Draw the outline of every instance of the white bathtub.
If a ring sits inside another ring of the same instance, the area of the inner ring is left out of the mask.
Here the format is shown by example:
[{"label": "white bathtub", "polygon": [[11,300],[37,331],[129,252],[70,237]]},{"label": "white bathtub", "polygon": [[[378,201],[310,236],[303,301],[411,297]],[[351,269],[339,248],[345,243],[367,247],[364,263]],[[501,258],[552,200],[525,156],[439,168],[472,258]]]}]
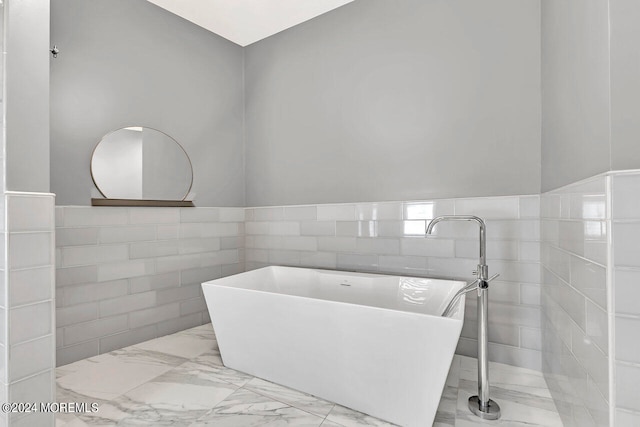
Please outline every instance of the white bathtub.
[{"label": "white bathtub", "polygon": [[450,318],[439,316],[463,282],[284,267],[268,267],[203,283],[203,291],[225,366],[307,393],[403,426],[431,426],[434,418],[463,323],[464,297]]}]

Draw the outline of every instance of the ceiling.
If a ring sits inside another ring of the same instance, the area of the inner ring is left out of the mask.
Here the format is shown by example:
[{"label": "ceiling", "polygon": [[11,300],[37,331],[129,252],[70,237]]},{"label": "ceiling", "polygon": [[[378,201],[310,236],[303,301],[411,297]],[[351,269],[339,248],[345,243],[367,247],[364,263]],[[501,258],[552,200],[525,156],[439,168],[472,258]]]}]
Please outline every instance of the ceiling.
[{"label": "ceiling", "polygon": [[352,0],[147,0],[241,46],[245,46],[265,38],[351,2]]}]

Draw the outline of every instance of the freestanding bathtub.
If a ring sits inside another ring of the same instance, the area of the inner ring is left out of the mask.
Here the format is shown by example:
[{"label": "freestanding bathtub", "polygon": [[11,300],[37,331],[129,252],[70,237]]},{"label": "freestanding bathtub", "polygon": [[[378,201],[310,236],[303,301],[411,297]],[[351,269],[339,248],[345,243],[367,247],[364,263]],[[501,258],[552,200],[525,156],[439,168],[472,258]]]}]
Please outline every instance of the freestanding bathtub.
[{"label": "freestanding bathtub", "polygon": [[433,422],[463,323],[464,297],[449,318],[440,316],[449,301],[464,282],[272,266],[203,283],[203,291],[225,366],[307,393],[403,426],[431,426]]}]

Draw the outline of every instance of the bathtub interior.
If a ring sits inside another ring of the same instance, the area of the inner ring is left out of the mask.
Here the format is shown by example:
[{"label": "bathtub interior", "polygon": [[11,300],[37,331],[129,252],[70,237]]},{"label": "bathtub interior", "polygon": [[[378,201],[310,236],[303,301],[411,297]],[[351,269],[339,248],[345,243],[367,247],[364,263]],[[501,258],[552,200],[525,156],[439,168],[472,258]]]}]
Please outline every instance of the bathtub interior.
[{"label": "bathtub interior", "polygon": [[[457,291],[466,284],[461,281],[457,281],[400,276],[396,276],[328,270],[274,266],[270,266],[209,282],[210,285],[231,287],[254,291],[271,293],[380,308],[429,315],[440,316]],[[461,318],[463,307],[458,303],[458,307],[450,317]]]}]

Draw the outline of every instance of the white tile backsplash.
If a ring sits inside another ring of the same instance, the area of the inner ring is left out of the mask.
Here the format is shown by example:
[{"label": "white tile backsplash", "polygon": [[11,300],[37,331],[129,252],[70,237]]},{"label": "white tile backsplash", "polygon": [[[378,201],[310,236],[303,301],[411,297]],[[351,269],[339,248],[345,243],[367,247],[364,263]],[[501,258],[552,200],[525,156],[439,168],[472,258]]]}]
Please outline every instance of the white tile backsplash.
[{"label": "white tile backsplash", "polygon": [[355,237],[318,237],[318,250],[322,251],[337,252],[352,252],[356,250],[357,245],[357,241]]},{"label": "white tile backsplash", "polygon": [[137,328],[139,327],[157,323],[166,320],[180,317],[180,304],[176,302],[170,304],[133,312],[129,316],[129,326],[132,328]]},{"label": "white tile backsplash", "polygon": [[163,289],[168,287],[177,286],[180,282],[180,271],[175,271],[156,275],[131,278],[128,281],[131,293],[145,292],[150,290]]},{"label": "white tile backsplash", "polygon": [[[54,195],[45,193],[7,192],[0,199],[0,277],[0,307],[0,382],[5,402],[41,402],[51,401],[53,389],[52,374],[54,367],[55,336],[54,331],[54,283],[55,257],[54,225],[56,221],[54,205]],[[16,414],[3,418],[7,425],[18,425]],[[52,416],[41,418],[38,422],[52,422]],[[19,420],[27,420],[23,415]]]},{"label": "white tile backsplash", "polygon": [[401,220],[403,217],[403,207],[401,202],[390,202],[388,203],[364,203],[356,205],[356,220]]},{"label": "white tile backsplash", "polygon": [[55,380],[55,374],[53,369],[51,369],[33,376],[15,382],[14,387],[11,387],[8,402],[53,402],[55,398],[54,393],[53,381]]},{"label": "white tile backsplash", "polygon": [[378,255],[350,254],[352,253],[339,253],[337,256],[337,268],[344,270],[352,270],[368,272],[375,272],[378,268],[379,259]]},{"label": "white tile backsplash", "polygon": [[177,223],[180,219],[180,210],[177,208],[142,208],[138,209],[129,209],[129,219],[131,224],[145,224],[168,223]]},{"label": "white tile backsplash", "polygon": [[[636,344],[640,326],[639,310],[635,301],[640,265],[637,260],[640,255],[637,242],[640,237],[640,206],[637,195],[640,191],[640,173],[614,172],[577,183],[543,195],[541,200],[542,230],[543,243],[541,261],[545,272],[541,296],[543,316],[542,345],[545,373],[562,418],[567,425],[610,425],[610,421],[617,417],[615,425],[627,425],[624,420],[630,420],[640,413],[640,408],[627,397],[640,377],[640,359],[636,356],[640,349]],[[610,365],[616,365],[612,372]]]},{"label": "white tile backsplash", "polygon": [[69,306],[111,298],[127,294],[129,287],[127,279],[96,283],[95,279],[89,283],[81,285],[75,285],[63,288],[64,292],[62,298],[63,306]]},{"label": "white tile backsplash", "polygon": [[[64,307],[56,307],[56,327],[59,328],[81,322],[85,322],[98,319],[98,304],[94,302],[91,303],[81,304]],[[59,330],[62,335],[62,329],[59,329]],[[63,339],[61,335],[59,339]]]},{"label": "white tile backsplash", "polygon": [[378,238],[356,238],[356,252],[366,254],[371,253],[381,255],[400,255],[400,243],[398,239]]},{"label": "white tile backsplash", "polygon": [[131,259],[148,258],[153,258],[172,255],[178,255],[179,251],[179,244],[178,240],[174,239],[172,240],[163,240],[148,242],[143,242],[131,243],[129,246],[129,256]]},{"label": "white tile backsplash", "polygon": [[618,339],[615,344],[616,359],[620,361],[632,363],[640,366],[640,342],[637,338],[640,331],[640,318],[636,318],[621,316],[616,316],[615,323],[615,332],[617,337],[635,337],[635,339]]},{"label": "white tile backsplash", "polygon": [[[486,249],[488,254],[491,254],[490,260],[516,260],[520,259],[518,247],[519,242],[514,240],[505,240],[493,241],[494,240],[486,242]],[[479,244],[477,240],[457,240],[455,243],[455,257],[462,258],[477,258],[479,254]]]},{"label": "white tile backsplash", "polygon": [[615,417],[617,425],[622,427],[627,426],[631,427],[640,425],[640,412],[635,412],[628,410],[618,408],[615,412]]},{"label": "white tile backsplash", "polygon": [[[67,229],[62,228],[57,232],[62,232],[66,236],[72,237],[78,240],[81,236],[92,237],[93,231],[98,232],[98,242],[102,244],[111,243],[120,243],[140,241],[148,241],[156,239],[156,227],[148,225],[142,226],[107,227],[88,229],[83,232],[77,228]],[[70,246],[75,243],[66,241],[58,246]]]},{"label": "white tile backsplash", "polygon": [[98,282],[108,281],[139,276],[149,275],[155,273],[155,264],[154,260],[132,260],[113,263],[101,264],[97,264],[97,278]]},{"label": "white tile backsplash", "polygon": [[616,268],[614,272],[615,282],[614,296],[615,302],[616,312],[620,314],[627,314],[640,316],[640,269],[635,270],[619,268]]},{"label": "white tile backsplash", "polygon": [[93,226],[124,225],[129,224],[128,212],[128,208],[110,207],[70,207],[64,208],[56,206],[56,210],[63,209],[64,227]]},{"label": "white tile backsplash", "polygon": [[306,220],[317,221],[317,206],[293,206],[291,207],[284,207],[284,220],[291,221],[301,221]]},{"label": "white tile backsplash", "polygon": [[540,255],[541,247],[539,241],[518,241],[519,249],[519,259],[523,260],[539,262],[540,260]]},{"label": "white tile backsplash", "polygon": [[[492,300],[513,308],[493,323],[503,330],[510,327],[514,338],[508,342],[518,350],[513,352],[504,345],[493,350],[498,354],[504,350],[503,359],[515,363],[519,360],[532,366],[540,366],[539,346],[534,343],[540,337],[539,326],[539,252],[540,226],[538,210],[540,200],[539,196],[512,196],[472,199],[453,199],[447,200],[294,206],[248,209],[247,219],[253,217],[246,225],[247,268],[255,268],[270,264],[332,268],[396,274],[472,279],[471,271],[476,269],[479,254],[477,225],[473,223],[439,223],[433,237],[425,237],[426,220],[442,214],[454,214],[461,210],[467,213],[488,215],[488,258],[492,272],[502,272],[505,281],[498,284]],[[520,324],[528,327],[528,347],[520,347]],[[520,291],[522,284],[532,284],[522,299]],[[509,324],[508,316],[516,316],[516,323]],[[520,242],[527,242],[521,250]],[[303,237],[291,236],[298,233]]]},{"label": "white tile backsplash", "polygon": [[33,340],[12,346],[9,370],[10,374],[9,381],[16,381],[24,378],[52,368],[52,351],[55,347],[54,338],[53,333]]},{"label": "white tile backsplash", "polygon": [[9,272],[9,305],[13,307],[37,302],[52,299],[54,290],[52,284],[52,279],[54,272],[54,266],[49,266],[30,269],[13,270]]},{"label": "white tile backsplash", "polygon": [[220,239],[208,237],[209,238],[200,238],[182,239],[178,240],[179,252],[181,254],[193,254],[207,252],[211,252],[220,250]]},{"label": "white tile backsplash", "polygon": [[403,203],[403,219],[408,220],[429,220],[441,215],[453,215],[455,212],[455,200],[451,199],[449,200],[422,201],[408,202]]},{"label": "white tile backsplash", "polygon": [[205,238],[210,237],[222,237],[237,236],[240,232],[238,224],[233,222],[215,222],[213,223],[203,223],[201,226],[201,237]]},{"label": "white tile backsplash", "polygon": [[640,268],[640,221],[635,222],[614,222],[612,231],[615,237],[613,244],[614,255],[614,262],[616,267],[636,267]]},{"label": "white tile backsplash", "polygon": [[55,255],[54,228],[55,220],[53,195],[44,193],[6,192],[0,200],[2,223],[0,262],[3,274],[0,281],[2,290],[0,317],[0,369],[3,389],[8,394],[5,401],[42,401],[50,400],[53,388],[51,384],[43,389],[32,389],[25,385],[33,383],[34,374],[51,375],[54,364],[55,337],[54,332],[54,283]]},{"label": "white tile backsplash", "polygon": [[519,196],[519,219],[530,218],[534,218],[536,219],[540,217],[540,195],[533,195],[529,196]]},{"label": "white tile backsplash", "polygon": [[268,225],[268,234],[273,235],[278,235],[299,236],[300,234],[300,224],[297,222],[290,222],[270,222]]},{"label": "white tile backsplash", "polygon": [[640,412],[640,402],[637,398],[637,394],[638,384],[640,384],[640,368],[636,365],[628,364],[621,362],[617,362],[615,371],[616,373],[616,407],[633,411]]},{"label": "white tile backsplash", "polygon": [[245,225],[245,230],[247,234],[258,235],[265,235],[269,234],[269,229],[270,223],[266,222],[246,222]]},{"label": "white tile backsplash", "polygon": [[158,240],[173,239],[177,239],[179,236],[179,224],[168,224],[166,225],[157,225],[156,230],[156,236]]},{"label": "white tile backsplash", "polygon": [[[93,227],[87,228],[73,228],[75,229],[59,228],[56,231],[56,247],[88,245],[96,245],[99,239],[98,234],[101,228]],[[62,211],[60,208],[56,212]]]},{"label": "white tile backsplash", "polygon": [[54,254],[52,249],[54,242],[54,235],[50,232],[27,232],[23,233],[9,233],[8,236],[9,257],[8,264],[9,269],[16,269],[29,268],[54,265]]},{"label": "white tile backsplash", "polygon": [[9,310],[9,341],[11,345],[20,343],[48,335],[52,333],[53,325],[52,320],[55,308],[52,301],[39,302],[41,303],[22,306],[15,308]]},{"label": "white tile backsplash", "polygon": [[90,266],[73,267],[63,268],[56,268],[56,287],[61,287],[71,285],[95,282],[97,281],[97,265],[92,265]]},{"label": "white tile backsplash", "polygon": [[65,346],[75,344],[109,335],[118,332],[125,331],[129,329],[128,315],[120,315],[111,317],[103,318],[92,321],[70,325],[64,328],[63,333],[63,341]]},{"label": "white tile backsplash", "polygon": [[571,194],[569,200],[570,205],[569,210],[570,214],[569,215],[571,219],[585,219],[583,220],[591,219],[602,220],[606,219],[606,198],[605,194]]},{"label": "white tile backsplash", "polygon": [[120,261],[124,261],[129,259],[129,245],[102,245],[100,246],[92,246],[66,247],[61,249],[62,261],[62,266],[67,267],[102,263]]},{"label": "white tile backsplash", "polygon": [[422,236],[418,237],[401,238],[401,251],[402,255],[432,257],[444,257],[451,258],[455,257],[455,241],[450,239],[435,239]]},{"label": "white tile backsplash", "polygon": [[219,216],[218,221],[223,222],[245,222],[245,208],[237,207],[224,207],[222,208],[218,208],[218,212]]},{"label": "white tile backsplash", "polygon": [[[491,273],[502,273],[491,289],[490,359],[534,368],[542,366],[541,353],[547,366],[556,366],[555,378],[546,367],[549,382],[563,383],[562,397],[556,390],[558,407],[570,386],[578,399],[566,406],[574,419],[601,422],[608,406],[609,303],[607,297],[608,239],[612,239],[617,317],[616,342],[620,347],[615,371],[640,372],[640,362],[634,358],[637,348],[617,338],[636,332],[638,310],[634,301],[639,254],[635,229],[640,220],[635,195],[639,193],[637,176],[624,175],[609,178],[603,176],[542,195],[471,198],[425,201],[389,202],[248,208],[176,209],[168,213],[162,209],[131,213],[128,209],[65,208],[56,210],[56,221],[62,231],[57,241],[62,253],[62,266],[56,270],[64,305],[100,304],[99,318],[61,327],[65,339],[59,353],[65,361],[74,360],[74,351],[84,355],[136,342],[137,337],[151,337],[207,318],[201,297],[185,289],[208,277],[274,264],[470,279],[477,262],[477,226],[471,223],[440,223],[430,239],[422,236],[429,219],[442,214],[473,214],[487,219],[487,254]],[[126,244],[129,259],[122,264],[97,260],[94,265],[75,265],[93,255],[79,255],[81,246],[100,246]],[[467,324],[457,351],[471,356],[474,352],[475,300],[469,297],[467,307]],[[108,338],[95,322],[127,316],[127,324]],[[117,293],[99,295],[92,301],[88,287],[102,284],[98,279],[114,283]],[[623,398],[615,402],[619,417],[633,418],[640,409]],[[611,213],[606,201],[607,178],[613,183]],[[617,386],[616,395],[624,393],[628,378]],[[92,326],[94,333],[82,335],[82,325]],[[150,306],[153,296],[164,305]],[[540,263],[545,267],[545,279],[541,278]],[[554,360],[555,354],[564,354],[562,360]],[[156,239],[173,242],[165,246]],[[614,217],[613,229],[608,216]]]},{"label": "white tile backsplash", "polygon": [[284,207],[261,207],[259,208],[254,208],[250,209],[250,216],[252,216],[251,220],[256,221],[280,221],[284,220]]},{"label": "white tile backsplash", "polygon": [[51,231],[54,227],[55,218],[54,213],[54,207],[51,202],[52,199],[50,195],[39,196],[23,194],[8,193],[6,198],[7,206],[7,224],[9,232],[24,231]]},{"label": "white tile backsplash", "polygon": [[478,216],[484,219],[519,219],[519,207],[520,201],[519,197],[514,196],[510,197],[493,197],[465,199],[455,199],[455,215],[473,215]]},{"label": "white tile backsplash", "polygon": [[639,219],[640,207],[640,197],[638,197],[638,190],[640,187],[640,174],[622,174],[612,176],[612,204],[613,202],[612,216],[612,220]]},{"label": "white tile backsplash", "polygon": [[343,205],[317,205],[317,219],[320,221],[326,220],[343,221],[351,221],[356,220],[356,209],[355,205],[350,205],[347,204]]},{"label": "white tile backsplash", "polygon": [[243,257],[245,208],[117,208],[57,207],[56,212],[58,217],[57,242],[59,257],[56,273],[57,283],[58,327],[62,336],[58,341],[58,363],[68,363],[90,355],[112,350],[119,345],[129,345],[162,334],[161,331],[172,331],[180,325],[196,326],[209,318],[200,299],[200,282],[245,270]]},{"label": "white tile backsplash", "polygon": [[138,293],[124,296],[117,298],[101,301],[98,303],[98,313],[100,317],[107,317],[152,307],[156,305],[157,293],[153,291]]},{"label": "white tile backsplash", "polygon": [[318,249],[317,241],[314,237],[304,236],[283,236],[282,239],[282,249],[289,250],[315,251]]}]

